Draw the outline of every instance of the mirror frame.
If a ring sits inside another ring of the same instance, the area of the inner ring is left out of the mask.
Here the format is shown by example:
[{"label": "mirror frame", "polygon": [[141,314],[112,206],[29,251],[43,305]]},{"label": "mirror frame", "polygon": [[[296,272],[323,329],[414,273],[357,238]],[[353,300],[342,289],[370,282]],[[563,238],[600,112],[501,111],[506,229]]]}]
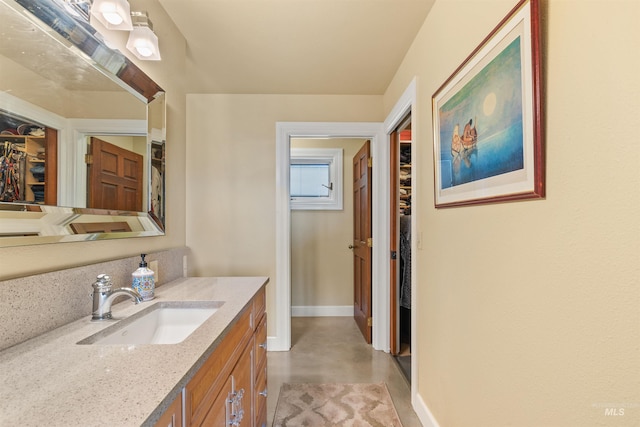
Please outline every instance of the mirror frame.
[{"label": "mirror frame", "polygon": [[[0,202],[0,247],[5,247],[65,242],[101,240],[123,238],[158,236],[165,234],[165,223],[164,212],[166,201],[162,193],[163,211],[159,218],[152,211],[136,212],[4,202]],[[147,129],[138,131],[146,134],[148,147],[153,143],[166,144],[166,114],[165,91],[119,51],[110,49],[104,42],[102,38],[88,22],[73,18],[65,9],[63,0],[0,0],[4,4],[25,15],[39,28],[64,45],[71,49],[90,66],[96,69],[147,105]],[[88,219],[99,223],[104,221],[117,223],[132,222],[139,225],[136,231],[129,231],[74,233],[68,225],[80,218],[84,223]],[[149,113],[152,103],[162,109],[162,128],[159,133],[157,127],[152,130]],[[37,230],[44,227],[35,225],[45,222],[49,235],[40,235]],[[164,156],[162,162],[163,193],[165,187]],[[149,195],[146,209],[150,209],[150,182],[146,189]],[[131,125],[123,124],[123,129]],[[34,121],[38,117],[29,117]]]}]

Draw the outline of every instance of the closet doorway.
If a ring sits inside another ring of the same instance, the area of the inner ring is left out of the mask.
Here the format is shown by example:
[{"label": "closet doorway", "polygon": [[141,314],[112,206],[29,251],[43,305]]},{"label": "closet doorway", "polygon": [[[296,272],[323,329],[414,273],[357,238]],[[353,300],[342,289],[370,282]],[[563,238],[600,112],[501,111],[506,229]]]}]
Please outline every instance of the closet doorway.
[{"label": "closet doorway", "polygon": [[400,122],[390,135],[390,246],[391,250],[390,279],[390,337],[391,351],[407,380],[411,382],[411,215],[412,193],[412,145],[411,116],[410,111]]}]

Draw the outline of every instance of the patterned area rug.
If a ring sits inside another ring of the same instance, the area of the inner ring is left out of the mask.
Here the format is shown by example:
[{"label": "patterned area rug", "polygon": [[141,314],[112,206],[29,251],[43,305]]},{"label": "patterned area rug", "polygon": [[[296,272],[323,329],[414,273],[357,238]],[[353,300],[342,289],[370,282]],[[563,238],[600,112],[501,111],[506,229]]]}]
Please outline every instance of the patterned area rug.
[{"label": "patterned area rug", "polygon": [[281,388],[275,413],[273,427],[323,427],[328,426],[377,427],[398,427],[402,426],[385,383],[369,384],[294,384],[284,383]]}]

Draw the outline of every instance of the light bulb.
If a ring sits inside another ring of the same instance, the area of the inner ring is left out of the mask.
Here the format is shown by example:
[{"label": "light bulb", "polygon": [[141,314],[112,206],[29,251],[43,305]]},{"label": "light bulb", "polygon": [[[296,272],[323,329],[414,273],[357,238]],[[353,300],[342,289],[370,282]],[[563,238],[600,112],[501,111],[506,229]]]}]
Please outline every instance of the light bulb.
[{"label": "light bulb", "polygon": [[125,0],[93,0],[91,8],[91,15],[95,17],[105,28],[110,30],[131,31],[133,28],[131,18],[129,3]]},{"label": "light bulb", "polygon": [[144,26],[135,26],[129,37],[126,47],[138,58],[144,60],[159,60],[161,59],[159,51],[158,40],[157,36],[154,33],[150,27],[142,25]]},{"label": "light bulb", "polygon": [[110,24],[115,25],[120,25],[124,20],[121,15],[115,12],[104,12],[103,15],[104,17]]},{"label": "light bulb", "polygon": [[153,54],[153,50],[149,47],[145,45],[141,45],[143,46],[136,46],[136,49],[139,54],[144,57],[149,57]]}]

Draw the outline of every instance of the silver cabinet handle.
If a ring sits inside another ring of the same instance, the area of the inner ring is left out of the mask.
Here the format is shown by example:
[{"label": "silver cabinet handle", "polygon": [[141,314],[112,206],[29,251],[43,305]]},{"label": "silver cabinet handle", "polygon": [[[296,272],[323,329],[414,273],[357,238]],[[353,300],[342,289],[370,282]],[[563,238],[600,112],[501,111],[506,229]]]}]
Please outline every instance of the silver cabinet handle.
[{"label": "silver cabinet handle", "polygon": [[237,391],[231,391],[228,395],[225,404],[225,411],[226,425],[234,427],[240,426],[242,419],[244,415],[243,403],[242,401],[244,393],[244,389],[241,389]]},{"label": "silver cabinet handle", "polygon": [[263,389],[265,390],[259,392],[259,396],[260,395],[264,397],[267,397],[267,388]]},{"label": "silver cabinet handle", "polygon": [[267,343],[265,342],[263,343],[262,343],[258,345],[259,347],[265,349],[266,351],[267,347]]}]

